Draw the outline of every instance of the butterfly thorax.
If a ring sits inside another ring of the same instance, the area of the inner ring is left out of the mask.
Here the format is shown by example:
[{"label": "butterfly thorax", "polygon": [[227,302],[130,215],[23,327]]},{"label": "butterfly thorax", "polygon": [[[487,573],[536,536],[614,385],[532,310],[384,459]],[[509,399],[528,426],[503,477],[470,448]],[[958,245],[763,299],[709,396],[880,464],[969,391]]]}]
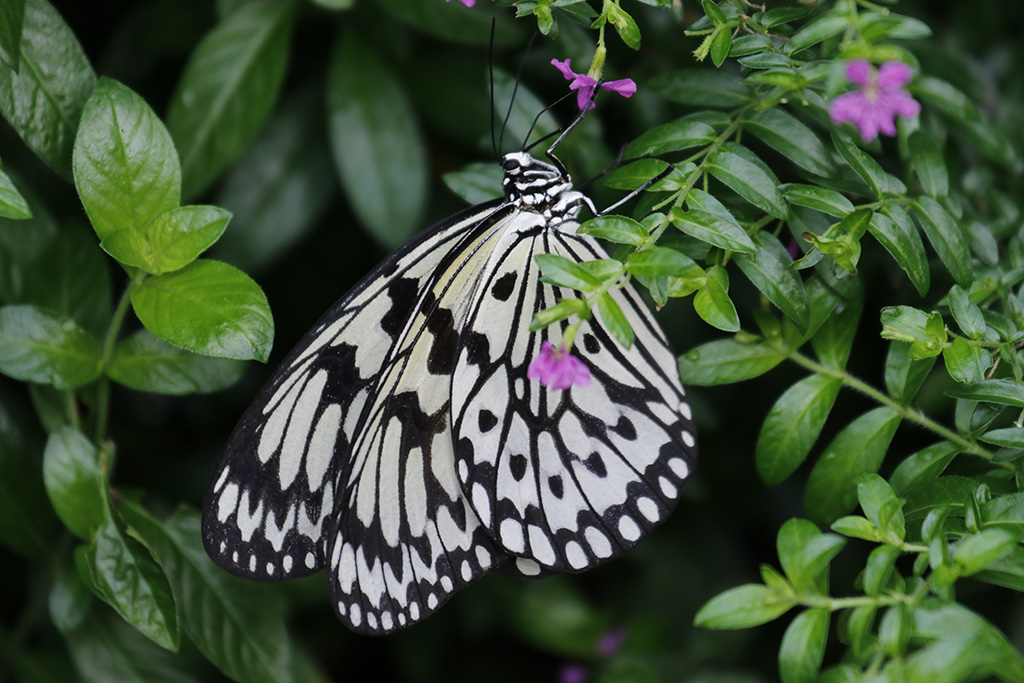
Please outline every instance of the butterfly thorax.
[{"label": "butterfly thorax", "polygon": [[521,210],[540,214],[545,218],[548,226],[553,227],[568,221],[574,222],[580,211],[585,206],[595,210],[588,197],[579,192],[572,190],[572,182],[567,173],[555,166],[535,159],[526,152],[515,152],[503,156],[502,164],[505,174],[503,185],[506,201],[517,205]]}]

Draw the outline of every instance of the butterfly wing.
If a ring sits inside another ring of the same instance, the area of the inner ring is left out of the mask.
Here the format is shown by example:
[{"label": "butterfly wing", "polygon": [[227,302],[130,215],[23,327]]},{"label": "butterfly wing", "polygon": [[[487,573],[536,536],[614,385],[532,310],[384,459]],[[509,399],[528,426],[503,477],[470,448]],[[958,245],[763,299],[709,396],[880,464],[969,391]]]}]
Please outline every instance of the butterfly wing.
[{"label": "butterfly wing", "polygon": [[383,633],[412,624],[436,610],[450,595],[504,559],[465,499],[456,476],[450,417],[450,380],[462,326],[473,301],[479,278],[493,246],[522,214],[515,210],[499,213],[468,236],[438,268],[437,277],[424,289],[372,394],[366,418],[352,447],[352,462],[333,516],[338,525],[330,544],[329,587],[335,611],[352,629],[364,633]]},{"label": "butterfly wing", "polygon": [[433,226],[382,262],[323,316],[282,362],[236,426],[216,466],[204,503],[203,538],[208,554],[220,567],[246,578],[268,581],[307,575],[325,566],[328,519],[336,510],[338,480],[363,419],[366,405],[422,292],[449,251],[498,209],[500,202],[490,202],[459,213]]},{"label": "butterfly wing", "polygon": [[637,334],[631,349],[624,349],[600,325],[584,320],[577,330],[574,352],[588,364],[594,380],[588,385],[555,392],[525,378],[529,361],[538,354],[546,332],[528,332],[532,315],[562,298],[578,295],[540,282],[533,256],[538,253],[559,254],[578,261],[608,258],[598,243],[588,236],[544,229],[532,236],[510,241],[494,254],[474,309],[469,314],[452,386],[456,462],[462,487],[475,512],[499,547],[517,558],[516,569],[527,576],[540,570],[579,572],[626,552],[669,514],[696,460],[695,431],[673,352],[638,293],[630,285],[611,292]]}]

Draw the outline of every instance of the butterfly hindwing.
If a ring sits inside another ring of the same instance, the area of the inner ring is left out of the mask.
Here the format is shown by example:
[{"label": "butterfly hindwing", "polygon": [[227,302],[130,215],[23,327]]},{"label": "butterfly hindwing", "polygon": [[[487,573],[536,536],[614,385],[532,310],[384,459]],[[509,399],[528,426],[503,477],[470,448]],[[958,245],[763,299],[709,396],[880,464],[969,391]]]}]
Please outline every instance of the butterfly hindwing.
[{"label": "butterfly hindwing", "polygon": [[435,279],[437,267],[454,246],[493,212],[497,202],[465,210],[432,227],[381,263],[323,316],[287,356],[236,426],[215,469],[206,498],[203,519],[203,538],[209,555],[224,569],[247,578],[270,581],[310,574],[325,566],[327,530],[335,510],[338,479],[348,460],[349,449],[359,431],[365,404],[425,285]]},{"label": "butterfly hindwing", "polygon": [[[578,328],[573,352],[586,362],[594,379],[589,385],[555,392],[525,378],[528,365],[549,333],[528,331],[532,315],[561,299],[579,294],[541,283],[533,255],[552,252],[579,261],[608,257],[594,239],[557,230],[545,230],[511,243],[502,258],[495,260],[481,291],[486,291],[466,322],[465,343],[453,376],[453,407],[457,465],[465,494],[498,545],[516,557],[521,574],[536,569],[529,559],[545,570],[579,572],[623,553],[669,514],[696,459],[693,424],[670,347],[634,288],[628,285],[611,293],[636,332],[636,342],[626,351],[595,321],[583,321]],[[509,281],[515,279],[511,292],[504,298]],[[480,348],[500,350],[482,355]],[[558,330],[549,341],[558,343]]]}]

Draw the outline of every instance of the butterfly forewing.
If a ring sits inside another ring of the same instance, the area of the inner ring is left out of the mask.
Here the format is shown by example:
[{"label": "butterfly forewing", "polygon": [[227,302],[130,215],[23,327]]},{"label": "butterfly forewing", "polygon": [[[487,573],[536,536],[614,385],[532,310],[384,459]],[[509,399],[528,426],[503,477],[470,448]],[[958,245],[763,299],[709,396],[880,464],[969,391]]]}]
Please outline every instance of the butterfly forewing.
[{"label": "butterfly forewing", "polygon": [[[507,552],[552,571],[582,571],[624,552],[669,514],[696,459],[694,429],[671,349],[635,290],[630,285],[611,292],[636,331],[636,341],[628,351],[613,340],[601,326],[586,320],[579,325],[574,352],[587,363],[594,379],[589,385],[556,392],[526,379],[527,367],[545,339],[557,344],[559,331],[528,332],[532,315],[562,298],[580,295],[542,283],[531,255],[538,253],[556,253],[580,261],[608,257],[592,238],[548,229],[514,243],[493,264],[465,328],[466,341],[453,376],[453,406],[457,467],[467,497],[496,542]],[[530,562],[518,562],[522,574],[537,568]],[[507,335],[505,344],[495,342],[498,333]]]},{"label": "butterfly forewing", "polygon": [[437,268],[452,248],[496,209],[497,202],[466,210],[434,226],[384,261],[330,309],[287,356],[236,426],[216,467],[206,498],[203,520],[203,537],[208,553],[222,567],[242,577],[271,581],[314,573],[326,564],[329,520],[335,512],[338,480],[360,427],[367,400],[424,287],[437,277]]}]

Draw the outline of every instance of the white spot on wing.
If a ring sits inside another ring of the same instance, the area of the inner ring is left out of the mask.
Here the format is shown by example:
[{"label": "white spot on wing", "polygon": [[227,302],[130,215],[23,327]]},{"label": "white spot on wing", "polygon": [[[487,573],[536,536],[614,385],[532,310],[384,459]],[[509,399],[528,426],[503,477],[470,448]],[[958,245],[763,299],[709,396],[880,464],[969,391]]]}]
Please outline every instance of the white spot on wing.
[{"label": "white spot on wing", "polygon": [[569,541],[565,547],[565,554],[570,566],[576,569],[581,569],[587,565],[588,559],[582,547],[575,541]]},{"label": "white spot on wing", "polygon": [[584,533],[586,539],[593,553],[599,558],[606,558],[611,556],[612,552],[612,547],[606,535],[595,527],[588,527]]},{"label": "white spot on wing", "polygon": [[678,494],[678,490],[674,484],[670,480],[663,476],[659,478],[659,486],[666,497],[674,499]]},{"label": "white spot on wing", "polygon": [[640,538],[641,533],[639,528],[636,523],[631,517],[625,515],[620,518],[618,525],[619,534],[628,541],[632,542]]},{"label": "white spot on wing", "polygon": [[279,459],[279,482],[281,490],[286,490],[294,480],[298,473],[316,411],[322,399],[323,392],[327,379],[327,371],[319,370],[302,391],[291,412],[291,416],[283,442]]},{"label": "white spot on wing", "polygon": [[500,536],[502,544],[509,551],[515,553],[520,553],[524,551],[524,540],[522,526],[516,521],[512,519],[506,519],[501,522],[500,529]]},{"label": "white spot on wing", "polygon": [[534,558],[543,565],[553,565],[556,559],[555,553],[547,536],[541,528],[534,525],[529,525],[528,531],[531,550]]},{"label": "white spot on wing", "polygon": [[516,567],[524,576],[535,576],[539,574],[542,568],[534,561],[530,559],[520,557],[516,559]]},{"label": "white spot on wing", "polygon": [[658,506],[653,499],[646,497],[640,497],[636,503],[637,507],[643,516],[648,520],[652,522],[657,522],[660,516]]},{"label": "white spot on wing", "polygon": [[217,518],[220,523],[224,523],[235,510],[237,505],[239,489],[237,484],[232,483],[227,486],[223,490],[218,501]]},{"label": "white spot on wing", "polygon": [[318,422],[309,446],[306,458],[306,475],[310,493],[320,489],[333,456],[341,420],[341,407],[337,404],[330,404],[323,412]]},{"label": "white spot on wing", "polygon": [[[673,458],[668,463],[669,466],[676,475],[682,479],[685,479],[689,474],[689,468],[686,462],[680,458]],[[684,437],[689,432],[684,432]]]},{"label": "white spot on wing", "polygon": [[224,484],[227,478],[229,472],[230,466],[225,466],[217,480],[215,484],[213,489],[216,494]]}]

